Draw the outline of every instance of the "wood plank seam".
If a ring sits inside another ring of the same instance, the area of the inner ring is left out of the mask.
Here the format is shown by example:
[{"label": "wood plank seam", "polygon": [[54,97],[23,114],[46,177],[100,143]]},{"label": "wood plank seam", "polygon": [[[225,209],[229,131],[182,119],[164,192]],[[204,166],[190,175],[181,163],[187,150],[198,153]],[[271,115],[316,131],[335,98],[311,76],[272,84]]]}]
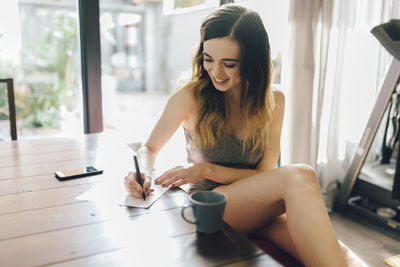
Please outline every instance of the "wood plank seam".
[{"label": "wood plank seam", "polygon": [[[3,197],[20,194],[24,194],[27,193],[45,191],[50,190],[54,190],[62,188],[66,188],[70,187],[77,186],[85,184],[92,184],[101,183],[107,181],[107,178],[103,178],[96,181],[89,182],[74,184],[66,185],[40,189],[34,190],[27,189],[20,192],[11,192],[7,194],[1,195],[0,194],[0,198]],[[54,179],[56,179],[55,177]]]},{"label": "wood plank seam", "polygon": [[[93,159],[97,158],[95,156],[91,157],[83,156],[85,157],[74,157],[70,156],[73,158],[69,158],[61,160],[54,160],[46,161],[46,163],[52,163],[66,161],[74,160],[85,159]],[[39,164],[37,163],[31,163],[27,164],[15,165],[10,165],[0,166],[0,169],[5,168],[16,167],[31,166]]]},{"label": "wood plank seam", "polygon": [[38,208],[35,208],[27,210],[23,210],[15,212],[11,212],[5,213],[0,214],[0,218],[4,215],[9,215],[21,213],[29,211],[39,210],[44,209],[57,207],[62,206],[74,204],[79,203],[88,202],[84,200],[77,200],[77,201],[73,203],[69,203],[61,204],[50,206]]},{"label": "wood plank seam", "polygon": [[[44,173],[37,173],[33,175],[27,175],[14,177],[8,178],[7,177],[5,178],[0,177],[0,181],[3,180],[16,179],[30,177],[35,176],[39,176],[52,174],[54,173],[53,171],[49,172],[48,173],[46,169],[46,172]],[[86,165],[91,165],[95,162],[96,158],[84,158],[88,160]],[[42,164],[32,164],[34,165],[30,165],[30,167],[36,166],[36,167],[44,165]],[[65,162],[73,162],[78,161],[80,160],[65,160]],[[64,160],[62,161],[58,161],[58,163],[60,163],[64,162]],[[8,168],[12,168],[10,167],[5,167]],[[44,169],[43,171],[45,171]]]},{"label": "wood plank seam", "polygon": [[62,263],[66,263],[72,261],[80,259],[82,259],[98,255],[106,253],[111,253],[109,252],[118,251],[126,248],[128,247],[123,247],[121,248],[117,248],[109,250],[102,252],[96,253],[92,253],[84,256],[80,256],[73,258],[72,258],[68,260],[57,261],[42,265],[38,265],[38,267],[50,266]]},{"label": "wood plank seam", "polygon": [[[0,243],[2,241],[15,239],[25,237],[41,234],[46,233],[62,230],[76,228],[84,226],[107,222],[113,220],[113,218],[102,220],[101,220],[89,223],[81,224],[68,227],[64,227],[53,229],[51,230],[38,232],[30,234],[26,234],[9,238],[6,238],[0,239]],[[151,207],[147,209],[136,208],[142,210],[146,210],[146,212],[139,213],[137,214],[133,214],[127,215],[127,218],[133,218],[137,216],[141,216],[151,214],[152,212]],[[30,209],[29,211],[39,210],[44,209],[52,208],[62,206],[73,205],[86,202],[90,202],[88,201],[80,201],[73,203],[69,203],[61,205],[46,207],[35,209]],[[166,208],[158,210],[157,212],[164,212],[176,209],[179,209],[183,207],[169,207],[171,208]],[[21,212],[7,213],[1,214],[0,217],[4,215],[9,215],[26,212],[28,211],[19,211]],[[136,209],[134,208],[127,208],[129,207],[120,206],[121,208],[132,209]],[[164,196],[163,195],[160,199],[164,198]]]}]

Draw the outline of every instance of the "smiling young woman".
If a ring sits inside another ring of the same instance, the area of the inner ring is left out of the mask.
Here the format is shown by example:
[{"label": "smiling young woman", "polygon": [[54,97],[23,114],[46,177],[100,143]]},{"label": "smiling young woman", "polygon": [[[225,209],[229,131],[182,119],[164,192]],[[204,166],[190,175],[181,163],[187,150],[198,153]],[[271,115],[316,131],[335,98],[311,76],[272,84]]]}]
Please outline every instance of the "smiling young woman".
[{"label": "smiling young woman", "polygon": [[[227,198],[224,220],[237,230],[249,236],[270,240],[308,266],[347,266],[346,261],[332,227],[314,171],[311,167],[304,165],[289,165],[275,168],[280,152],[280,142],[285,102],[283,92],[271,90],[271,62],[268,36],[258,14],[246,8],[234,5],[227,5],[218,9],[205,18],[200,29],[200,42],[194,55],[191,78],[184,82],[170,98],[163,113],[145,144],[139,151],[139,157],[148,174],[152,169],[157,154],[181,124],[183,124],[187,145],[188,161],[192,163],[189,167],[178,166],[169,170],[154,181],[163,186],[176,186],[190,184],[191,192],[203,190],[213,190],[225,193]],[[146,178],[143,189],[137,182],[135,172],[131,172],[125,178],[125,185],[131,195],[140,198],[144,189],[145,194],[151,193],[149,175]]]}]

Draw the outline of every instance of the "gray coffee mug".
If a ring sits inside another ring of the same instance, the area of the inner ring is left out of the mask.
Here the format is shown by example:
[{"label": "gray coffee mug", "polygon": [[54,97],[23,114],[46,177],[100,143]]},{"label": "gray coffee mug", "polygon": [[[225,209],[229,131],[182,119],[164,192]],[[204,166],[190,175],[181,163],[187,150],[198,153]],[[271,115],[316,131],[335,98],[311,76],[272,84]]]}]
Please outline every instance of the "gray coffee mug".
[{"label": "gray coffee mug", "polygon": [[[191,205],[187,205],[181,210],[181,214],[184,220],[190,223],[195,224],[198,232],[203,233],[210,234],[218,232],[221,229],[223,216],[226,202],[226,195],[222,193],[213,191],[200,191],[191,194],[190,199]],[[192,221],[186,218],[184,213],[187,207],[192,207],[195,220],[196,221]]]}]

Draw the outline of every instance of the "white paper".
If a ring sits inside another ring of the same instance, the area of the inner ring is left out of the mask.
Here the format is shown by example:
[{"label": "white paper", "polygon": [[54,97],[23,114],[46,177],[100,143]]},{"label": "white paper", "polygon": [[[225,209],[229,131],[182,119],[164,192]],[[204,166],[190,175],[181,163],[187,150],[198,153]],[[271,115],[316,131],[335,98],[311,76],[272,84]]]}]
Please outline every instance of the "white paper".
[{"label": "white paper", "polygon": [[145,200],[133,197],[128,194],[123,183],[118,184],[114,183],[110,183],[106,182],[106,183],[97,184],[87,191],[75,198],[77,199],[91,201],[100,202],[115,203],[123,206],[143,208],[148,208],[156,201],[169,189],[168,187],[164,188],[159,185],[152,184],[151,188],[155,189]]},{"label": "white paper", "polygon": [[[120,205],[131,207],[149,208],[152,204],[160,198],[169,188],[167,187],[162,187],[159,185],[155,185],[153,184],[151,188],[155,189],[154,190],[151,194],[147,196],[145,200],[132,197],[131,195],[127,194],[123,202],[120,202]],[[126,193],[126,189],[124,188],[124,189]]]}]

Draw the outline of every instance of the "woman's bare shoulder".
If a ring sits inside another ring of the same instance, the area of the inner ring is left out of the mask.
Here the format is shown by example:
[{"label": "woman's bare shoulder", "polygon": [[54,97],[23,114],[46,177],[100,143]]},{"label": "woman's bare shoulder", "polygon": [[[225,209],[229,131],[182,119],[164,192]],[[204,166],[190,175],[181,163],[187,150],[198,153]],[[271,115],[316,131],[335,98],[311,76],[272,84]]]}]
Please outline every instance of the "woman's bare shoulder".
[{"label": "woman's bare shoulder", "polygon": [[197,106],[193,91],[193,89],[187,86],[185,86],[176,90],[170,97],[168,101],[168,105],[174,107],[172,108],[177,109],[185,115],[183,116],[185,120],[191,117],[192,117],[193,113],[196,109]]},{"label": "woman's bare shoulder", "polygon": [[174,93],[171,97],[171,101],[173,101],[174,105],[178,105],[181,110],[184,114],[183,125],[186,129],[192,129],[193,127],[198,108],[197,101],[194,95],[194,89],[188,86],[183,86],[175,91]]},{"label": "woman's bare shoulder", "polygon": [[189,86],[183,86],[179,88],[169,97],[175,101],[182,101],[182,104],[189,104],[191,105],[195,104],[194,89]]},{"label": "woman's bare shoulder", "polygon": [[280,105],[284,105],[285,101],[285,96],[283,91],[279,89],[275,89],[275,87],[272,92],[273,92],[274,100],[275,104]]}]

